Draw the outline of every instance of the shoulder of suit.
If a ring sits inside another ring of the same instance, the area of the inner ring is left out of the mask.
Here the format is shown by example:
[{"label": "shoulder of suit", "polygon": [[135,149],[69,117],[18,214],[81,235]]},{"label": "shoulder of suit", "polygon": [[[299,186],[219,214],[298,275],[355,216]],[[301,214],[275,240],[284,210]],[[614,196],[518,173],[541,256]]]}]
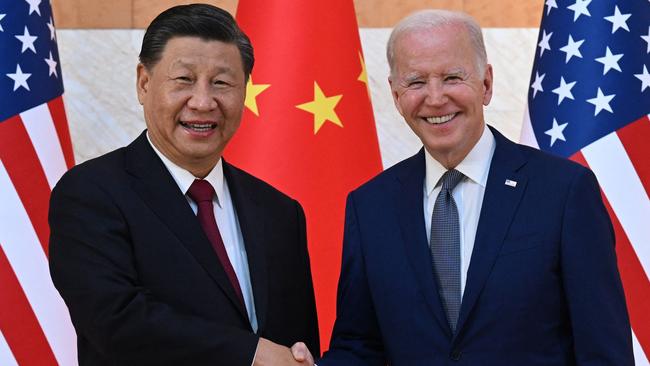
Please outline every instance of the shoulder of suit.
[{"label": "shoulder of suit", "polygon": [[74,166],[65,173],[56,185],[69,180],[79,179],[90,180],[98,182],[105,181],[110,181],[124,173],[124,162],[125,146],[117,149],[97,157],[85,161]]},{"label": "shoulder of suit", "polygon": [[[355,192],[371,192],[377,189],[385,189],[392,186],[400,179],[408,176],[418,171],[424,179],[424,154],[423,149],[416,154],[397,163],[381,172],[352,191]],[[421,168],[421,172],[417,170]]]},{"label": "shoulder of suit", "polygon": [[506,155],[520,153],[525,161],[525,169],[533,168],[533,170],[541,168],[545,170],[550,169],[549,172],[574,171],[589,170],[576,162],[543,151],[532,147],[515,142],[509,139],[492,126],[489,126],[494,136],[497,150],[501,149],[502,152],[506,152]]},{"label": "shoulder of suit", "polygon": [[525,157],[530,168],[539,169],[547,169],[553,172],[580,172],[590,169],[572,160],[554,155],[526,145],[516,144],[517,147]]}]

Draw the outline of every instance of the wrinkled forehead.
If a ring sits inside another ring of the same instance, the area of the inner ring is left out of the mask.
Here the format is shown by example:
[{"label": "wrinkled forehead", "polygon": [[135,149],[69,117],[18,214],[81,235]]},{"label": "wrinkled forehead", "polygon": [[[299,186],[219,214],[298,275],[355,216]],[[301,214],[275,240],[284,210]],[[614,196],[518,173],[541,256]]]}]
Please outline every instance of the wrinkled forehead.
[{"label": "wrinkled forehead", "polygon": [[439,70],[446,73],[458,71],[451,68],[462,68],[464,72],[481,71],[481,57],[474,44],[467,26],[460,22],[431,25],[420,25],[402,30],[394,39],[391,69],[391,75],[399,69],[418,61],[426,60],[432,63],[441,63],[447,65],[445,70]]},{"label": "wrinkled forehead", "polygon": [[431,59],[448,59],[457,57],[461,58],[466,57],[474,58],[474,53],[467,32],[463,31],[463,27],[441,25],[441,26],[413,29],[400,35],[395,39],[393,59],[395,65],[420,58]]},{"label": "wrinkled forehead", "polygon": [[[457,22],[434,24],[420,24],[404,28],[394,36],[394,44],[396,52],[406,43],[410,46],[424,46],[434,44],[451,42],[450,47],[457,46],[462,42],[470,42],[469,32],[467,28],[463,23]],[[417,45],[408,44],[416,41]]]},{"label": "wrinkled forehead", "polygon": [[165,64],[166,68],[189,68],[199,66],[197,65],[218,68],[243,68],[240,52],[235,44],[216,40],[209,40],[196,37],[180,37],[169,40],[162,53],[160,63]]}]

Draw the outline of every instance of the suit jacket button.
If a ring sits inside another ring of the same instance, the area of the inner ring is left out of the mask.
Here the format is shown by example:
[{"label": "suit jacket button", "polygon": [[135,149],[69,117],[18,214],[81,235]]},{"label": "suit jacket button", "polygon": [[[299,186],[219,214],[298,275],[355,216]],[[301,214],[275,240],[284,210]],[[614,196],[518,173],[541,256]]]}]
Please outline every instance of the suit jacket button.
[{"label": "suit jacket button", "polygon": [[462,355],[462,353],[458,350],[453,350],[450,354],[450,359],[454,361],[459,361]]}]

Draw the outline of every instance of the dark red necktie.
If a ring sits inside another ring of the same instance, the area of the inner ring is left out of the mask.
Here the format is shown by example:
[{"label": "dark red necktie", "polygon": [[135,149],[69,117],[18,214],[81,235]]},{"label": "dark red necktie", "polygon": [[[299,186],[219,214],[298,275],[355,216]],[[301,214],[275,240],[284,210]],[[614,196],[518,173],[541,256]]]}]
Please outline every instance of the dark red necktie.
[{"label": "dark red necktie", "polygon": [[198,179],[193,182],[188,191],[189,197],[197,203],[198,208],[197,217],[205,233],[212,245],[234,289],[237,296],[241,303],[245,309],[245,304],[240,286],[237,278],[228,256],[221,236],[216,223],[212,201],[215,194],[214,187],[207,181]]}]

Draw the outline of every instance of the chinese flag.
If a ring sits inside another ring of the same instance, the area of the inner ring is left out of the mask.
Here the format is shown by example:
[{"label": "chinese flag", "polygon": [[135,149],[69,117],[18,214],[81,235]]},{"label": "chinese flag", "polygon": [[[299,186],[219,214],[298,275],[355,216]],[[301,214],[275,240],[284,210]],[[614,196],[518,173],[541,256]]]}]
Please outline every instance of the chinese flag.
[{"label": "chinese flag", "polygon": [[382,170],[382,166],[368,88],[368,82],[352,0],[303,1],[285,0],[240,0],[237,12],[238,23],[251,39],[255,50],[256,62],[248,87],[242,125],[224,153],[227,160],[268,182],[299,201],[305,209],[309,244],[321,335],[321,349],[326,350],[335,316],[336,288],[340,266],[345,200],[347,193]]}]

